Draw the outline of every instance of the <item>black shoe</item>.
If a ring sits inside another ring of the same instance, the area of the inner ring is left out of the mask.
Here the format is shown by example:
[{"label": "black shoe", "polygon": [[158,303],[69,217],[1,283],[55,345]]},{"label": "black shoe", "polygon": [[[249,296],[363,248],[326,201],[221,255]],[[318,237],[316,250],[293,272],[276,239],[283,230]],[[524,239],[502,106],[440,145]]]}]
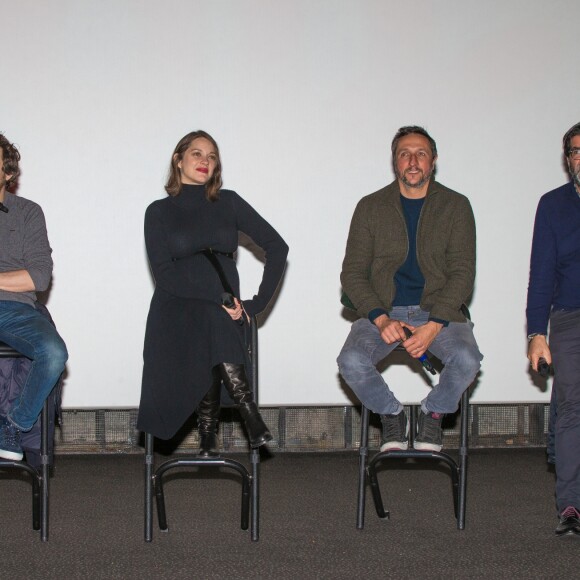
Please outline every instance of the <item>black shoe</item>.
[{"label": "black shoe", "polygon": [[252,391],[246,374],[244,365],[228,363],[223,363],[218,365],[224,385],[233,400],[238,406],[240,413],[248,434],[251,448],[256,448],[272,440],[272,436],[261,416],[257,406],[254,400]]},{"label": "black shoe", "polygon": [[554,533],[559,537],[567,535],[580,535],[580,512],[573,506],[569,506],[560,513],[560,521]]},{"label": "black shoe", "polygon": [[212,385],[204,397],[200,402],[197,409],[198,417],[198,428],[200,440],[200,450],[199,454],[204,457],[213,457],[219,455],[219,447],[217,434],[219,419],[221,399],[221,389],[222,381],[220,373],[214,369]]},{"label": "black shoe", "polygon": [[419,415],[418,426],[418,432],[415,439],[414,448],[418,450],[434,451],[439,452],[442,447],[442,433],[441,422],[445,414],[428,412],[426,415],[422,410]]},{"label": "black shoe", "polygon": [[217,457],[219,454],[219,447],[217,435],[217,423],[214,432],[205,432],[199,431],[200,441],[200,448],[199,455],[203,457]]},{"label": "black shoe", "polygon": [[256,404],[254,402],[250,403],[244,403],[239,406],[240,413],[247,431],[251,448],[257,448],[265,444],[273,439],[272,435],[263,420]]},{"label": "black shoe", "polygon": [[392,450],[408,450],[408,442],[409,424],[405,412],[402,411],[395,415],[381,415],[382,429],[382,435],[380,448],[380,452]]}]

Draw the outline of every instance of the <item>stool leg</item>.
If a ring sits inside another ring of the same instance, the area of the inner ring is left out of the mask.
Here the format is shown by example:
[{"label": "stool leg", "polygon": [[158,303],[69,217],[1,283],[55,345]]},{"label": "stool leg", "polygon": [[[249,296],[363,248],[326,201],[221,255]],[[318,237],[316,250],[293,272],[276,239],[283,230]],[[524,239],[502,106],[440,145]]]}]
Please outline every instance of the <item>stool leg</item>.
[{"label": "stool leg", "polygon": [[458,508],[457,527],[461,530],[465,529],[466,499],[467,476],[468,456],[469,396],[469,388],[462,394],[461,405],[461,419],[460,436],[459,459],[459,478],[458,501]]},{"label": "stool leg", "polygon": [[252,449],[251,451],[250,458],[252,471],[251,496],[251,537],[252,541],[259,541],[259,493],[260,485],[259,487],[260,461],[260,453],[258,449]]},{"label": "stool leg", "polygon": [[50,468],[49,461],[50,461],[48,448],[49,432],[48,400],[45,400],[43,406],[41,414],[41,495],[40,499],[41,505],[41,540],[44,542],[48,541],[49,531],[49,474]]},{"label": "stool leg", "polygon": [[153,478],[154,458],[153,451],[154,439],[152,434],[146,433],[145,436],[145,483],[144,510],[144,538],[146,542],[152,542],[153,515],[152,511],[153,489]]},{"label": "stool leg", "polygon": [[366,482],[366,471],[368,459],[368,441],[369,419],[369,410],[363,405],[361,409],[361,437],[359,451],[359,470],[358,491],[357,514],[357,529],[364,529]]}]

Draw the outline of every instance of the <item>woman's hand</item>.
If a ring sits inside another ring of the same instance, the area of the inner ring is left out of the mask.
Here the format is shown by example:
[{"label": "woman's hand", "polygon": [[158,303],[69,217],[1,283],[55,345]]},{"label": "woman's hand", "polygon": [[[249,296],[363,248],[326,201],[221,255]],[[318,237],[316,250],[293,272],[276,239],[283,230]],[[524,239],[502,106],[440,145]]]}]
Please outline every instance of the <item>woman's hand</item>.
[{"label": "woman's hand", "polygon": [[[239,320],[245,313],[242,305],[238,299],[234,297],[235,308],[229,308],[223,305],[222,307],[230,316],[233,320]],[[250,320],[246,313],[246,315],[249,324]]]}]

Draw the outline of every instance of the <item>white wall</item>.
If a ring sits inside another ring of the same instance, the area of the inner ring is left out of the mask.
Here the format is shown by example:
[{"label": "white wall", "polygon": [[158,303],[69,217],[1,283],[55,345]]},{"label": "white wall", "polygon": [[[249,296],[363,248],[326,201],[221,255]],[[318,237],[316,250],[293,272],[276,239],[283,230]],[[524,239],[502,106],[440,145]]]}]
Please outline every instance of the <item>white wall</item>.
[{"label": "white wall", "polygon": [[[524,312],[532,224],[539,195],[566,182],[561,160],[561,135],[580,118],[577,52],[580,5],[576,0],[451,0],[410,2],[379,0],[294,0],[286,3],[263,0],[97,0],[0,0],[2,75],[0,95],[0,130],[19,144],[23,158],[20,195],[38,201],[45,209],[56,266],[48,304],[70,351],[64,406],[136,406],[139,400],[144,328],[152,287],[143,244],[142,223],[145,206],[164,195],[163,185],[171,150],[182,135],[200,127],[215,135],[222,150],[226,187],[237,190],[276,227],[292,247],[286,276],[277,304],[261,330],[261,399],[264,404],[343,404],[349,400],[338,381],[335,359],[350,328],[339,304],[339,276],[349,222],[357,200],[392,180],[388,145],[398,126],[423,124],[437,140],[440,156],[437,179],[471,198],[478,226],[478,273],[471,310],[485,361],[474,401],[546,401],[549,395],[533,384],[527,371]],[[403,366],[386,373],[403,400],[423,397],[424,388]],[[244,249],[239,259],[245,297],[257,289],[261,265]]]}]

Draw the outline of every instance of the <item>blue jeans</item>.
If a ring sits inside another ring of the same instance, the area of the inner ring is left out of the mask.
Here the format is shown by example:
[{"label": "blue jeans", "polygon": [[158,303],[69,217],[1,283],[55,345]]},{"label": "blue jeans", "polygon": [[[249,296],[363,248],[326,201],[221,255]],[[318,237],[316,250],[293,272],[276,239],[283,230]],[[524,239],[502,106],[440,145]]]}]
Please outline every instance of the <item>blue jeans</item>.
[{"label": "blue jeans", "polygon": [[30,430],[38,418],[44,402],[59,378],[64,369],[68,356],[65,344],[50,321],[30,305],[12,301],[0,301],[0,340],[6,343],[32,361],[31,370],[19,396],[13,403],[7,415],[8,420],[22,431]]},{"label": "blue jeans", "polygon": [[[384,342],[377,327],[367,319],[359,319],[353,325],[337,361],[341,375],[363,404],[372,411],[379,414],[395,414],[401,411],[403,406],[396,398],[375,366],[394,350],[399,343],[388,344]],[[480,368],[483,357],[479,350],[473,334],[471,320],[464,323],[451,322],[438,333],[428,350],[445,364],[439,382],[421,403],[422,412],[451,413],[456,411],[462,394],[473,381]],[[416,306],[396,306],[389,313],[390,318],[403,321],[413,326],[421,326],[428,321],[429,313]]]}]

